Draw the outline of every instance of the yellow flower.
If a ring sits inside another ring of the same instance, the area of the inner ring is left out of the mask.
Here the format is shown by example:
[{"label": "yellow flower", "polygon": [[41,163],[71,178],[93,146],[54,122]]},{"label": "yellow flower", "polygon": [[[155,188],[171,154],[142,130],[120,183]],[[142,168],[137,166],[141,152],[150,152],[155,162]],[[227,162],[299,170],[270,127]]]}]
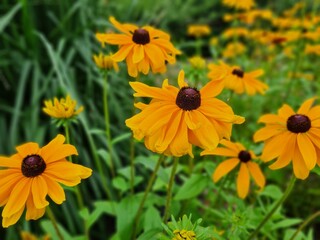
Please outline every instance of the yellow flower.
[{"label": "yellow flower", "polygon": [[52,239],[48,236],[50,235],[46,235],[41,238],[39,238],[33,234],[30,233],[26,231],[22,231],[20,232],[21,240],[36,240],[40,239],[45,240],[49,240]]},{"label": "yellow flower", "polygon": [[251,150],[247,151],[242,144],[238,143],[234,143],[223,139],[220,143],[225,147],[219,147],[213,150],[204,150],[200,155],[214,155],[230,157],[218,165],[212,176],[214,182],[219,181],[223,176],[227,174],[232,170],[238,165],[240,164],[240,168],[239,173],[237,177],[237,188],[238,196],[243,199],[248,195],[249,188],[250,184],[250,175],[252,176],[255,182],[260,188],[261,191],[265,185],[265,178],[258,164],[251,160],[258,158]]},{"label": "yellow flower", "polygon": [[210,26],[205,24],[193,24],[188,26],[187,33],[189,36],[200,37],[209,35],[211,32]]},{"label": "yellow flower", "polygon": [[244,122],[244,118],[234,114],[231,107],[222,101],[215,98],[223,89],[222,81],[210,81],[199,91],[195,88],[189,87],[184,80],[184,72],[180,71],[178,78],[179,88],[169,85],[167,79],[163,81],[162,88],[151,87],[139,82],[130,82],[131,87],[136,91],[134,97],[146,97],[153,98],[149,104],[137,103],[136,107],[142,110],[141,112],[131,118],[126,120],[126,124],[133,132],[136,139],[140,140],[144,138],[146,147],[154,152],[163,153],[166,155],[181,156],[187,154],[192,156],[192,144],[203,148],[214,149],[222,138],[230,138],[233,123],[238,124]]},{"label": "yellow flower", "polygon": [[223,57],[226,58],[232,58],[241,54],[245,52],[246,51],[246,47],[241,43],[237,42],[233,43],[229,43],[226,47],[222,53]]},{"label": "yellow flower", "polygon": [[126,60],[129,75],[133,77],[137,77],[139,71],[144,74],[148,74],[151,67],[152,73],[162,73],[166,71],[166,61],[170,63],[175,63],[175,55],[182,53],[176,49],[170,41],[170,35],[164,32],[149,26],[145,26],[141,28],[131,24],[120,24],[114,17],[110,17],[109,20],[117,30],[118,30],[123,34],[105,33],[97,33],[96,36],[101,43],[106,43],[114,45],[119,45],[119,49],[112,57],[113,61],[119,62]]},{"label": "yellow flower", "polygon": [[320,44],[313,45],[307,44],[304,51],[305,54],[313,54],[320,55]]},{"label": "yellow flower", "polygon": [[68,156],[78,154],[76,149],[73,145],[67,144],[63,144],[66,138],[60,134],[44,147],[40,148],[37,143],[31,142],[16,147],[17,153],[9,157],[0,157],[0,182],[1,186],[0,193],[0,206],[6,205],[2,212],[2,226],[7,227],[16,223],[19,219],[26,207],[26,220],[34,219],[38,219],[44,215],[46,206],[50,204],[46,199],[47,194],[56,204],[61,204],[65,199],[65,194],[63,189],[58,183],[68,186],[74,186],[80,183],[81,179],[88,178],[91,174],[92,170],[83,166],[69,162],[65,158]]},{"label": "yellow flower", "polygon": [[223,2],[222,3],[227,6],[230,7],[237,8],[235,9],[247,10],[251,9],[251,8],[256,5],[255,4],[254,0],[223,0]]},{"label": "yellow flower", "polygon": [[317,162],[320,166],[320,106],[313,106],[315,98],[312,98],[305,101],[301,106],[296,113],[293,110],[289,105],[285,104],[278,110],[278,114],[267,114],[260,117],[258,121],[266,124],[265,127],[257,131],[254,135],[254,142],[263,141],[265,142],[261,159],[267,161],[277,158],[277,160],[269,167],[273,170],[283,168],[292,162],[295,176],[300,179],[305,179],[309,176],[309,171],[313,169]]},{"label": "yellow flower", "polygon": [[188,60],[189,62],[194,69],[202,69],[206,68],[206,63],[205,59],[199,56],[194,56],[190,58],[188,58]]},{"label": "yellow flower", "polygon": [[44,101],[45,106],[43,109],[44,112],[50,116],[54,118],[60,119],[64,119],[71,118],[77,115],[84,110],[82,105],[78,110],[76,110],[76,106],[77,102],[76,101],[71,99],[71,98],[68,94],[66,98],[61,98],[59,101],[56,97],[52,102],[52,100],[48,100]]},{"label": "yellow flower", "polygon": [[111,54],[107,55],[101,53],[98,55],[93,55],[93,58],[95,63],[99,68],[104,69],[114,69],[117,73],[119,70],[119,68],[117,62],[116,62],[112,59]]},{"label": "yellow flower", "polygon": [[196,240],[196,235],[194,231],[180,230],[174,230],[175,237],[171,239],[174,240]]},{"label": "yellow flower", "polygon": [[222,35],[223,35],[224,38],[230,38],[236,36],[241,37],[239,36],[246,37],[249,33],[249,32],[246,28],[238,27],[236,28],[229,28],[224,31]]},{"label": "yellow flower", "polygon": [[229,66],[221,61],[220,64],[221,65],[211,64],[208,65],[209,69],[208,78],[213,80],[211,81],[217,81],[214,79],[222,79],[226,88],[230,89],[234,91],[238,94],[243,94],[245,91],[249,95],[253,95],[257,93],[264,94],[268,87],[268,86],[257,79],[255,79],[263,74],[263,70],[259,69],[248,73],[245,73],[240,67],[236,66]]}]

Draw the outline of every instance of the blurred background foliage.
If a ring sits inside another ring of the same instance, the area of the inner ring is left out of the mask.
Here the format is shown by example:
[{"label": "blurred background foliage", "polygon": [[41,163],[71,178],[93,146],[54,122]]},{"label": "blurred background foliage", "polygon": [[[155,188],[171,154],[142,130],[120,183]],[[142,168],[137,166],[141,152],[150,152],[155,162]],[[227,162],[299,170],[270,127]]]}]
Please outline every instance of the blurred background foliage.
[{"label": "blurred background foliage", "polygon": [[[71,142],[76,145],[79,152],[78,162],[94,169],[98,160],[106,170],[109,165],[106,155],[107,144],[104,134],[104,125],[103,106],[100,92],[104,82],[92,59],[92,55],[100,52],[101,47],[95,39],[94,33],[107,31],[111,26],[107,18],[113,15],[121,22],[131,22],[141,25],[151,25],[169,32],[176,46],[192,56],[193,51],[188,42],[194,40],[186,35],[187,24],[208,23],[212,29],[212,36],[218,36],[231,25],[223,21],[223,14],[234,11],[221,6],[221,1],[173,0],[150,1],[146,0],[106,0],[102,1],[80,0],[22,0],[18,1],[2,0],[0,6],[0,134],[0,155],[11,155],[16,145],[29,141],[37,142],[42,146],[58,132],[50,123],[50,119],[42,112],[43,100],[55,97],[63,97],[68,93],[85,108],[78,123],[71,128]],[[133,79],[127,76],[125,64],[121,63],[120,68],[124,70],[119,74],[111,73],[109,83],[109,103],[111,107],[111,131],[115,144],[114,157],[117,168],[122,170],[124,176],[128,175],[129,131],[123,123],[132,114],[132,91],[128,86],[128,81]],[[317,175],[311,175],[307,182],[298,182],[294,192],[289,200],[286,215],[305,218],[320,207],[319,201],[315,201],[320,195],[320,186]],[[241,130],[242,126],[236,126],[235,131],[239,140],[248,141],[249,134],[256,129],[256,119],[267,109],[273,111],[282,105],[281,98],[274,98],[273,94],[282,90],[274,88],[263,101],[261,97],[243,98],[241,103],[235,99],[232,103],[236,113],[244,113],[255,107],[255,111],[248,114],[252,124],[245,125],[250,131]],[[70,189],[67,194],[67,200],[61,207],[56,205],[59,220],[62,226],[67,226],[73,236],[81,232],[81,220],[71,216],[78,216],[75,197]],[[105,199],[102,180],[96,172],[92,177],[81,185],[86,204],[93,209],[93,200]],[[93,227],[93,239],[106,239],[94,234],[105,231],[106,225],[113,232],[117,224],[114,218],[104,215]],[[280,13],[298,1],[293,0],[279,1],[260,1],[256,3],[262,7],[268,7],[276,13]],[[273,172],[266,169],[267,175],[271,182],[281,187],[285,186],[288,174],[284,171]],[[267,65],[267,59],[239,59],[243,65],[253,69]],[[14,228],[0,229],[0,235],[12,240],[18,239]],[[150,167],[145,161],[137,161],[138,174],[147,175]],[[274,81],[273,77],[280,73],[271,68],[267,72],[266,81]],[[137,149],[138,154],[149,154],[141,144]],[[32,221],[23,226],[37,232]],[[188,207],[197,209],[197,202],[189,200]],[[229,205],[239,205],[238,212],[244,211],[240,201]],[[139,180],[136,184],[141,191],[146,188]],[[207,170],[210,177],[214,166],[209,164]],[[309,0],[307,5],[310,11],[313,1]],[[286,70],[286,64],[283,60],[280,67]],[[314,229],[319,229],[319,222],[314,224]],[[292,95],[292,99],[301,94],[297,92]],[[222,220],[229,216],[227,211],[225,216],[220,216]],[[160,82],[164,76],[155,76]],[[143,81],[152,81],[146,76]],[[204,209],[204,213],[215,210]],[[195,218],[203,216],[200,212]],[[185,60],[187,55],[179,57]],[[303,88],[309,90],[309,85]],[[183,177],[179,181],[186,181]],[[210,56],[209,50],[205,53]],[[111,174],[105,170],[106,175]]]}]

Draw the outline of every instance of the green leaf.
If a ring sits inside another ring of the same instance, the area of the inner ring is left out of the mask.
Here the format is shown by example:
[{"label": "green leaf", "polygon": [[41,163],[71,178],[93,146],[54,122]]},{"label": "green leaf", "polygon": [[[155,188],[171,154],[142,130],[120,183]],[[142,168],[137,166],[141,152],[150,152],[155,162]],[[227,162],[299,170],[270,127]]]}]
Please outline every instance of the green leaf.
[{"label": "green leaf", "polygon": [[[155,228],[144,232],[143,234],[138,237],[138,240],[146,240],[155,239],[159,239],[159,235],[161,234],[162,229],[160,228],[161,229],[157,228]],[[161,220],[160,221],[161,223]]]},{"label": "green leaf", "polygon": [[131,134],[132,133],[125,133],[121,134],[113,139],[112,140],[112,145],[113,145],[117,143],[130,138]]},{"label": "green leaf", "polygon": [[156,228],[161,229],[161,224],[162,220],[158,210],[153,206],[149,206],[145,213],[144,218],[144,230],[147,231]]},{"label": "green leaf", "polygon": [[281,228],[287,228],[302,222],[302,221],[303,220],[295,218],[297,219],[285,219],[276,223],[272,226],[271,230],[273,230]]},{"label": "green leaf", "polygon": [[121,190],[123,192],[127,191],[130,187],[128,183],[127,183],[123,177],[117,176],[119,177],[115,177],[112,181],[113,186],[117,189]]},{"label": "green leaf", "polygon": [[0,19],[0,33],[2,33],[5,28],[12,20],[12,19],[17,12],[21,7],[21,4],[19,3],[17,3],[9,12],[2,17]]},{"label": "green leaf", "polygon": [[192,198],[198,195],[199,194],[207,187],[209,180],[207,177],[199,174],[194,174],[185,182],[183,186],[179,189],[174,198],[174,200],[183,200]]},{"label": "green leaf", "polygon": [[269,185],[264,188],[263,192],[260,193],[260,196],[267,196],[271,198],[276,200],[281,198],[282,196],[282,192],[278,186],[274,185]]}]

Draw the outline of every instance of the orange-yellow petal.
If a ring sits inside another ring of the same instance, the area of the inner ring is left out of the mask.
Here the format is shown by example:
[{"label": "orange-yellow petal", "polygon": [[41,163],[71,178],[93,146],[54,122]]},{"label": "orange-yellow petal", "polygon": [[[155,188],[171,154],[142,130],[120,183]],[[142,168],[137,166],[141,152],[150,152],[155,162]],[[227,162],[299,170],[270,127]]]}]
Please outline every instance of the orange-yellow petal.
[{"label": "orange-yellow petal", "polygon": [[292,161],[293,165],[293,170],[295,175],[298,179],[302,179],[303,180],[307,178],[309,174],[309,171],[301,154],[298,148],[296,148],[295,147]]},{"label": "orange-yellow petal", "polygon": [[32,184],[31,191],[32,189],[33,200],[34,204],[37,209],[45,208],[49,203],[50,202],[46,201],[46,196],[48,193],[48,187],[45,181],[42,176],[37,176],[33,178],[32,179]]},{"label": "orange-yellow petal", "polygon": [[315,167],[317,159],[316,152],[314,146],[312,142],[307,135],[308,134],[303,133],[299,133],[298,135],[297,133],[297,144],[301,153],[302,156],[308,169],[311,170]]},{"label": "orange-yellow petal", "polygon": [[16,148],[17,152],[19,153],[22,158],[24,158],[29,155],[36,154],[37,154],[39,150],[39,146],[38,144],[33,142],[28,142],[30,143],[26,143],[17,147]]},{"label": "orange-yellow petal", "polygon": [[54,181],[50,178],[45,175],[43,175],[43,177],[45,180],[47,184],[48,188],[48,194],[49,196],[55,203],[60,204],[66,200],[65,193],[63,189],[58,183]]},{"label": "orange-yellow petal", "polygon": [[36,220],[43,216],[45,212],[45,207],[41,208],[40,209],[36,207],[33,200],[35,196],[33,196],[30,194],[27,200],[26,205],[27,210],[26,213],[26,220]]},{"label": "orange-yellow petal", "polygon": [[13,214],[7,217],[3,217],[2,224],[3,227],[6,228],[16,223],[20,218],[24,210],[24,206],[21,206],[23,207],[19,207],[21,208],[19,209]]},{"label": "orange-yellow petal", "polygon": [[216,182],[220,180],[221,178],[222,177],[227,174],[238,165],[240,161],[239,160],[238,158],[233,158],[225,160],[218,165],[212,176],[214,182]]},{"label": "orange-yellow petal", "polygon": [[245,163],[241,163],[240,168],[240,170],[237,179],[237,188],[238,196],[243,199],[247,196],[249,190],[250,178],[249,171],[247,166]]},{"label": "orange-yellow petal", "polygon": [[265,178],[258,164],[254,162],[250,161],[248,163],[247,161],[247,166],[251,175],[253,178],[255,182],[260,188],[261,189],[265,186],[265,182],[266,182]]}]

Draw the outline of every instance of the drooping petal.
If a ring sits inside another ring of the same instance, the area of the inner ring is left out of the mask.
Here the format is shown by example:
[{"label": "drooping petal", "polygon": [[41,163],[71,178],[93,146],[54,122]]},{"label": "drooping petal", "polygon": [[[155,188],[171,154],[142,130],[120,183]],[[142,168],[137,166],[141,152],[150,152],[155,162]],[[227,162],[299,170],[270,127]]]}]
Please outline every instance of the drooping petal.
[{"label": "drooping petal", "polygon": [[255,143],[256,142],[263,141],[280,134],[286,131],[286,129],[280,125],[270,125],[260,129],[256,132],[255,133],[253,137]]},{"label": "drooping petal", "polygon": [[139,44],[137,45],[135,45],[133,49],[133,57],[132,59],[134,64],[141,62],[144,57],[144,49],[143,45]]},{"label": "drooping petal", "polygon": [[24,178],[21,174],[21,171],[19,170],[7,169],[9,170],[1,170],[0,173],[0,206],[2,206],[7,203],[8,200],[10,196],[11,192],[18,183]]},{"label": "drooping petal", "polygon": [[111,56],[112,60],[116,62],[120,62],[129,57],[129,54],[132,50],[134,46],[134,44],[128,44],[126,45],[122,45],[118,51],[114,54]]},{"label": "drooping petal", "polygon": [[160,68],[165,65],[165,61],[164,56],[160,48],[157,46],[153,44],[146,44],[145,46],[144,44],[145,53],[148,57],[151,62],[153,67],[156,68]]},{"label": "drooping petal", "polygon": [[45,208],[49,203],[50,202],[46,201],[46,196],[48,193],[48,187],[45,180],[44,180],[42,176],[36,176],[38,177],[34,177],[32,182],[32,186],[31,191],[32,189],[33,200],[34,204],[37,209]]},{"label": "drooping petal", "polygon": [[55,203],[60,204],[66,200],[65,193],[63,189],[58,183],[54,181],[50,178],[49,178],[45,175],[43,175],[43,177],[45,180],[47,184],[48,188],[48,194],[49,196]]},{"label": "drooping petal", "polygon": [[128,35],[128,36],[132,36],[132,34],[137,28],[138,30],[138,27],[132,24],[122,24],[116,20],[113,16],[110,16],[109,19],[109,21],[113,24],[115,28],[119,30],[119,31],[124,33]]},{"label": "drooping petal", "polygon": [[277,124],[285,126],[287,118],[283,118],[277,115],[273,114],[266,114],[262,116],[258,119],[259,124],[260,123],[275,124]]},{"label": "drooping petal", "polygon": [[6,228],[10,226],[15,224],[20,218],[24,210],[24,206],[22,206],[22,208],[21,206],[19,210],[18,208],[18,211],[11,215],[7,217],[3,217],[2,224],[3,227]]},{"label": "drooping petal", "polygon": [[130,85],[136,93],[133,95],[136,97],[148,97],[157,99],[167,101],[172,99],[171,96],[166,93],[163,89],[155,87],[151,87],[147,85],[140,82],[129,82]]},{"label": "drooping petal", "polygon": [[292,160],[293,166],[293,170],[295,175],[298,179],[302,179],[303,180],[307,178],[309,174],[309,171],[301,154],[298,148],[296,147],[294,150],[293,158]]},{"label": "drooping petal", "polygon": [[247,166],[251,175],[253,178],[255,182],[260,188],[261,189],[265,186],[265,182],[266,182],[265,178],[258,164],[254,162],[250,161],[248,163],[247,161]]},{"label": "drooping petal", "polygon": [[221,178],[227,174],[236,167],[239,163],[240,162],[238,158],[232,158],[230,159],[224,160],[223,162],[218,165],[214,172],[212,176],[214,182],[216,182],[220,180]]},{"label": "drooping petal", "polygon": [[218,147],[212,150],[205,149],[205,150],[200,153],[201,156],[206,155],[215,155],[220,156],[233,157],[237,157],[239,152],[232,149]]},{"label": "drooping petal", "polygon": [[243,199],[248,195],[249,188],[250,182],[250,177],[248,168],[246,164],[241,162],[240,169],[237,179],[237,188],[238,196]]},{"label": "drooping petal", "polygon": [[311,170],[315,167],[317,159],[316,152],[314,146],[312,142],[307,135],[308,134],[303,133],[299,133],[298,135],[297,133],[297,144],[301,153],[302,156],[308,169]]},{"label": "drooping petal", "polygon": [[43,216],[45,212],[45,207],[41,208],[40,209],[35,206],[34,201],[34,197],[36,196],[33,196],[30,194],[27,200],[26,205],[27,210],[26,213],[26,220],[36,220]]},{"label": "drooping petal", "polygon": [[13,188],[7,203],[4,208],[2,214],[3,217],[9,217],[11,216],[20,210],[25,204],[28,197],[30,193],[31,183],[32,181],[28,178],[22,178],[19,182],[19,184],[16,184]]},{"label": "drooping petal", "polygon": [[269,161],[279,156],[282,152],[290,137],[294,137],[294,134],[289,132],[284,132],[284,133],[277,135],[269,139],[265,142],[265,144],[261,158],[264,161]]}]

